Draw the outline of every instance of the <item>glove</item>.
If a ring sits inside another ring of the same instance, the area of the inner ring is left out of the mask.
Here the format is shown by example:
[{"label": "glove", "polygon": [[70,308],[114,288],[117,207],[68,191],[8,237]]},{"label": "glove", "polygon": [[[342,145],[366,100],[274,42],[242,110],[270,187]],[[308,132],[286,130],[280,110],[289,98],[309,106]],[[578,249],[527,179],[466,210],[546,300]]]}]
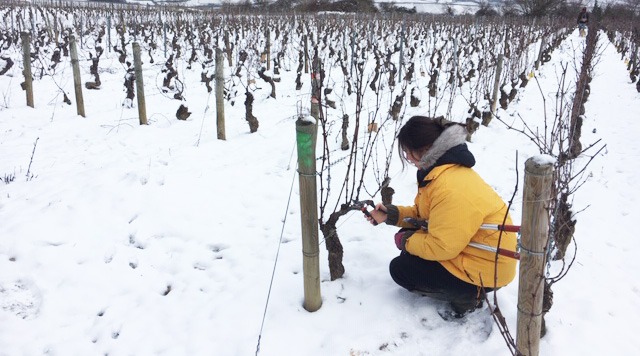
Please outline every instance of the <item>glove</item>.
[{"label": "glove", "polygon": [[400,231],[396,233],[394,237],[396,246],[399,250],[403,250],[404,252],[405,248],[406,242],[409,237],[412,236],[415,231],[413,230],[407,230],[401,229]]}]

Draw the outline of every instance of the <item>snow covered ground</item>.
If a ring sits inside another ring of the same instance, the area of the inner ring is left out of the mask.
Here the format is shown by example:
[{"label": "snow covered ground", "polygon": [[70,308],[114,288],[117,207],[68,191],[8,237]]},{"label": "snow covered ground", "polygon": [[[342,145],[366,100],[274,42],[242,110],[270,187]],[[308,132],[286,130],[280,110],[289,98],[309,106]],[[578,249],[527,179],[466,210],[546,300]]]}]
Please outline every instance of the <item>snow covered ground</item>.
[{"label": "snow covered ground", "polygon": [[[295,140],[296,93],[279,93],[278,101],[257,96],[254,113],[260,121],[259,132],[249,135],[242,105],[227,106],[227,141],[216,140],[215,111],[195,110],[187,122],[174,119],[176,107],[165,105],[154,95],[147,96],[148,126],[138,126],[136,109],[122,109],[121,77],[111,81],[105,73],[101,91],[85,93],[87,119],[75,115],[75,107],[64,105],[55,88],[35,90],[36,110],[25,106],[18,68],[12,77],[0,76],[0,86],[5,104],[0,111],[0,178],[16,177],[8,184],[0,183],[0,355],[255,355],[277,251],[280,248],[260,342],[259,355],[505,355],[509,352],[486,307],[460,321],[446,322],[437,314],[444,304],[404,291],[388,275],[388,262],[397,254],[391,226],[371,227],[357,211],[341,219],[337,225],[344,248],[345,277],[330,282],[325,248],[321,243],[322,308],[312,314],[303,309],[302,262]],[[576,195],[573,209],[580,212],[576,231],[577,259],[568,275],[554,286],[554,306],[546,318],[548,334],[541,342],[542,355],[629,355],[637,353],[640,322],[639,240],[632,229],[640,218],[636,163],[640,160],[636,137],[640,129],[640,95],[630,83],[623,61],[603,34],[602,49],[586,111],[583,135],[585,145],[601,139],[607,146],[588,168],[589,179]],[[538,152],[529,140],[494,119],[489,128],[480,128],[469,145],[479,164],[474,168],[508,201],[515,185],[516,151],[522,180],[524,161]],[[561,63],[572,65],[584,39],[573,33],[536,74],[541,90],[532,81],[500,118],[516,121],[516,113],[529,122],[542,122],[542,96],[554,96]],[[415,192],[414,169],[401,170],[396,161],[391,172],[396,204],[411,204]],[[500,307],[515,338],[518,279],[498,292]],[[187,87],[192,109],[213,105],[214,100],[196,87]],[[511,210],[515,223],[520,223],[521,190]],[[101,63],[116,62],[113,53]]]}]

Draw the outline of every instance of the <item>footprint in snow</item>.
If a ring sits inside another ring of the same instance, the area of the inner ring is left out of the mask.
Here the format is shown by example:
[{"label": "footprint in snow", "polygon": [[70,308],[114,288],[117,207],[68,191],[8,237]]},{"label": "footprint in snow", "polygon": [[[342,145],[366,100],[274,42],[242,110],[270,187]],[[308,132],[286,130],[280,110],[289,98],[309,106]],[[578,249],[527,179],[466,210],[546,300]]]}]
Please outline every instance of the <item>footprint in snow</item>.
[{"label": "footprint in snow", "polygon": [[210,245],[209,248],[212,252],[217,253],[218,253],[229,248],[229,246],[227,245],[220,244],[218,245]]},{"label": "footprint in snow", "polygon": [[38,314],[41,303],[41,297],[37,287],[35,285],[18,280],[14,282],[6,284],[0,284],[0,308],[5,311],[18,317],[27,320],[35,318]]}]

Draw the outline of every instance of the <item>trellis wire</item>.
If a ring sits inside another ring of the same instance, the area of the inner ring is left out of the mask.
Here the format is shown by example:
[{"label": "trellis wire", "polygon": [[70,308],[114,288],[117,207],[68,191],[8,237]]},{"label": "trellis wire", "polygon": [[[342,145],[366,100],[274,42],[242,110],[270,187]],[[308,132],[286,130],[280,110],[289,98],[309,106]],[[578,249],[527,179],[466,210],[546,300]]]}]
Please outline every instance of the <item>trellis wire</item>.
[{"label": "trellis wire", "polygon": [[273,268],[266,301],[257,343],[255,356],[258,356],[260,349],[260,344],[261,340],[269,302],[274,278],[280,251],[280,247],[282,243],[282,240],[287,217],[294,184],[297,171],[295,168],[294,172],[286,208],[284,216],[282,228],[279,241],[276,255]]}]

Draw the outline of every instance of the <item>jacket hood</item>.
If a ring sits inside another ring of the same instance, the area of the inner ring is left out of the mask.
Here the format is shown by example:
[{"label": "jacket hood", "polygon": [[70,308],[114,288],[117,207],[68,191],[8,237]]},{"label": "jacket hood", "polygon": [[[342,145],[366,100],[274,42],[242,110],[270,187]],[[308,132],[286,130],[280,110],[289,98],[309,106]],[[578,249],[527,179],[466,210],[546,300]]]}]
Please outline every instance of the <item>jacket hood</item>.
[{"label": "jacket hood", "polygon": [[466,144],[467,130],[462,126],[456,124],[445,129],[435,141],[432,146],[422,157],[419,163],[419,169],[429,171],[434,167],[438,165],[449,164],[460,164],[467,167],[472,167],[475,163],[475,159],[472,154],[467,148]]}]

